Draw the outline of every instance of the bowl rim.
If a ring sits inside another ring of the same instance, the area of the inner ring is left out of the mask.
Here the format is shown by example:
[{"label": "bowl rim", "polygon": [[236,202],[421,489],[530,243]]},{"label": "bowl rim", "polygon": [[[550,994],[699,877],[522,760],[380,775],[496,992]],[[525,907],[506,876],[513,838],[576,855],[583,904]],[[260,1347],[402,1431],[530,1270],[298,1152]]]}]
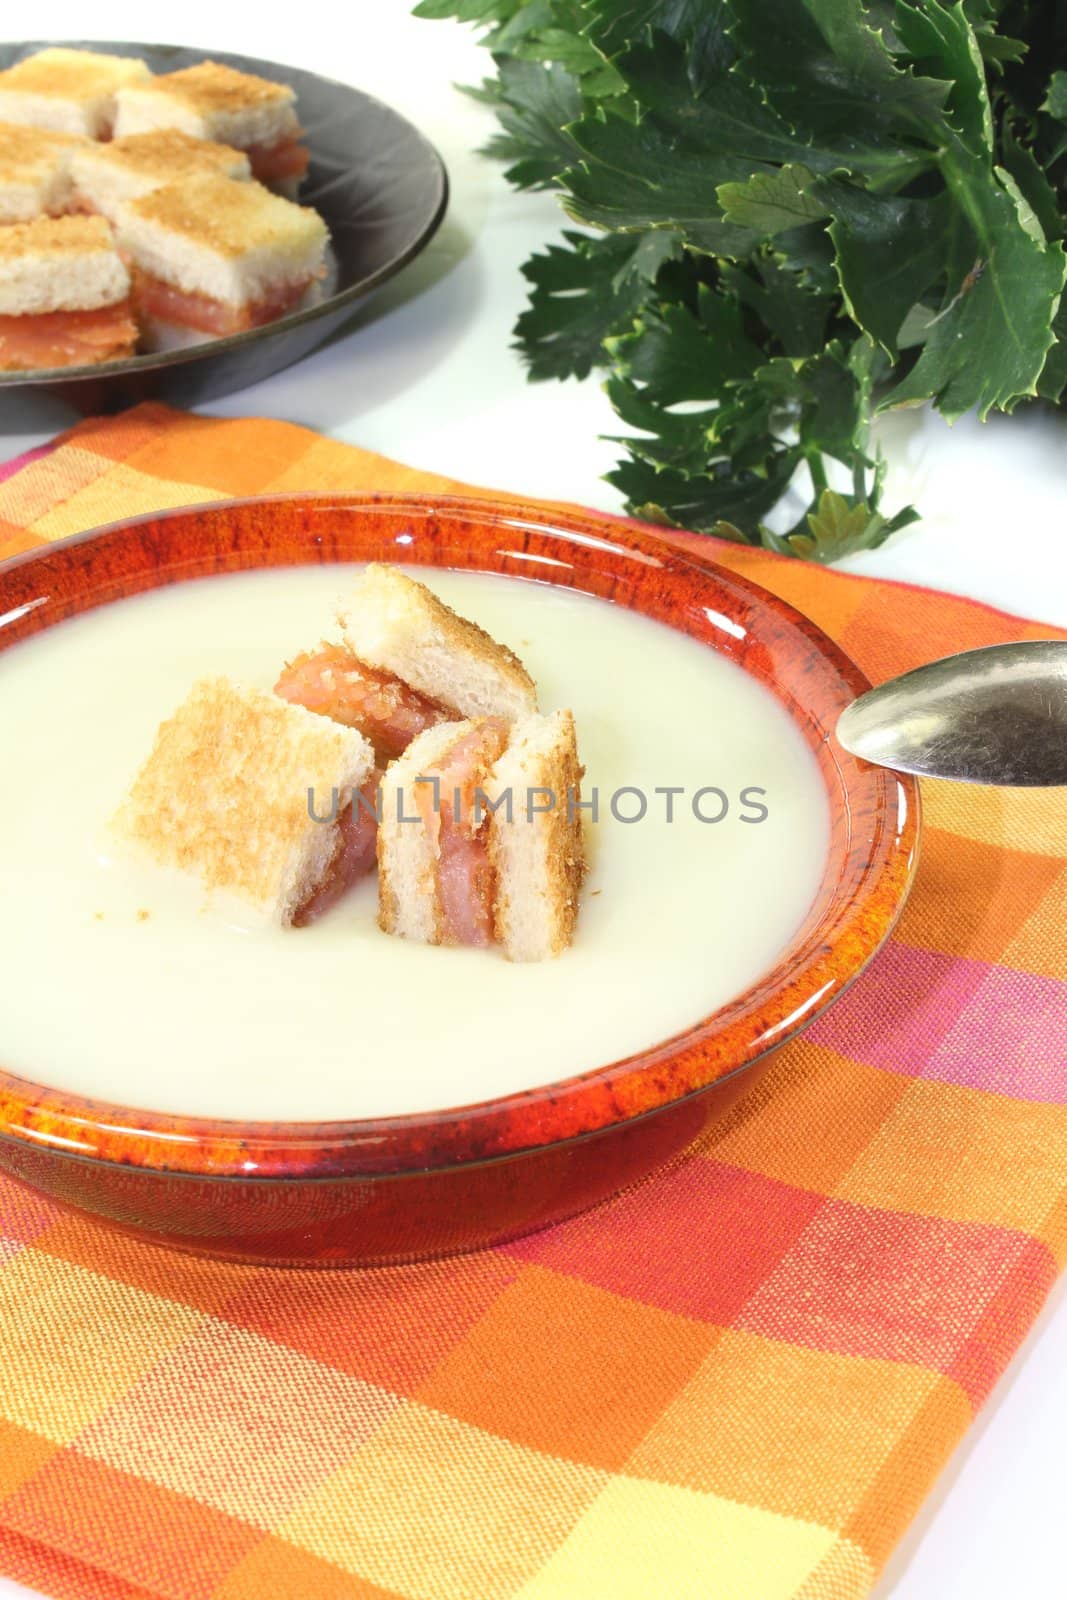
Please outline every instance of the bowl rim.
[{"label": "bowl rim", "polygon": [[[723,1082],[791,1040],[842,995],[888,940],[907,898],[917,863],[921,821],[918,780],[857,760],[822,731],[819,742],[842,783],[848,859],[859,874],[853,895],[838,902],[832,929],[799,930],[769,970],[726,1004],[651,1047],[545,1085],[465,1105],[387,1117],[285,1122],[198,1117],[133,1108],[42,1085],[0,1069],[0,1136],[75,1159],[200,1178],[279,1179],[393,1178],[517,1157],[592,1137],[666,1110]],[[578,556],[595,552],[628,558],[683,581],[715,588],[720,621],[723,595],[798,638],[849,700],[871,686],[859,667],[816,623],[770,591],[671,538],[670,531],[605,513],[490,496],[369,492],[262,495],[209,502],[126,518],[0,561],[0,650],[76,614],[172,583],[266,568],[376,559],[529,578],[522,566],[539,541],[570,542]],[[343,512],[369,523],[380,517],[387,547],[359,555],[329,553],[313,518]],[[516,566],[494,568],[479,551],[435,540],[455,520],[518,538]],[[162,545],[219,518],[240,525],[244,517],[248,542],[192,543],[188,554],[168,564]],[[265,539],[254,513],[268,507],[289,509],[303,530],[291,547],[271,529]],[[71,590],[71,603],[48,587],[49,567],[90,573],[100,564],[96,586]],[[430,554],[412,556],[412,534],[387,536],[387,524],[422,517]],[[121,563],[137,547],[145,561],[137,588],[122,588]],[[852,801],[874,805],[874,824],[860,839],[852,825]],[[46,592],[9,609],[2,603],[13,584],[29,593],[39,572]],[[13,616],[24,631],[4,636]],[[548,566],[538,577],[561,585]],[[153,531],[139,543],[137,529]]]},{"label": "bowl rim", "polygon": [[[168,351],[149,352],[117,360],[86,365],[19,371],[0,371],[0,391],[104,380],[187,365],[283,334],[355,304],[408,266],[434,237],[447,211],[450,192],[448,171],[438,150],[413,122],[387,102],[361,88],[307,68],[295,67],[271,59],[213,50],[204,55],[220,62],[244,61],[246,70],[256,66],[283,74],[296,72],[381,107],[403,124],[424,149],[429,166],[434,167],[437,184],[433,210],[406,248],[375,272],[315,303],[288,313],[264,325]],[[102,52],[199,51],[199,47],[160,42],[103,40],[3,40],[0,50],[23,48],[89,48]]]}]

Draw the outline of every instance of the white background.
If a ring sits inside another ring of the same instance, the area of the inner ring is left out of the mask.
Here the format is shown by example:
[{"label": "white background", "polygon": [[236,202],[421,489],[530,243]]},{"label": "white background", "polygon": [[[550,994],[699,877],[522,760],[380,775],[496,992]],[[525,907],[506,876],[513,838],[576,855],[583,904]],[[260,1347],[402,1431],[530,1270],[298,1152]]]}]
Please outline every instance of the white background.
[{"label": "white background", "polygon": [[[554,199],[512,192],[495,166],[474,154],[492,125],[486,112],[451,87],[480,78],[489,66],[467,29],[410,19],[406,0],[382,0],[336,9],[320,0],[302,0],[300,6],[227,6],[194,0],[163,9],[128,0],[96,0],[90,16],[83,0],[47,0],[41,7],[17,10],[38,37],[150,40],[253,53],[349,81],[394,104],[420,126],[443,152],[453,182],[450,214],[426,254],[362,310],[353,333],[292,371],[206,408],[222,415],[267,415],[297,421],[422,467],[472,481],[618,511],[618,496],[600,479],[617,455],[597,434],[616,431],[616,422],[596,382],[530,386],[509,347],[511,327],[525,299],[519,266],[529,253],[557,235],[562,221]],[[887,506],[915,499],[925,518],[881,549],[850,559],[849,568],[954,590],[1051,623],[1067,626],[1067,472],[1064,423],[1035,415],[947,427],[923,413],[908,413],[882,430],[891,465]],[[991,1600],[1015,1592],[1036,1600],[1067,1594],[1063,1536],[1064,1440],[1067,1436],[1067,1293],[1062,1284],[895,1556],[877,1592],[877,1600]],[[0,400],[0,461],[42,441],[73,419],[52,403],[32,410]],[[0,1600],[29,1592],[0,1578]]]}]

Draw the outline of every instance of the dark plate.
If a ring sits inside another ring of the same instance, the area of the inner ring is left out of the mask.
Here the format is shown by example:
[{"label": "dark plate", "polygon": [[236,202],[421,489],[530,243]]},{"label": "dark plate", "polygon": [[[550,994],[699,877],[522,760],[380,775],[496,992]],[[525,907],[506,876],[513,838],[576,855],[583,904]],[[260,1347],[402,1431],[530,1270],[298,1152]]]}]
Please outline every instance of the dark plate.
[{"label": "dark plate", "polygon": [[310,169],[299,198],[320,212],[330,229],[336,261],[336,288],[324,301],[261,328],[178,351],[140,356],[95,366],[55,369],[48,372],[0,374],[0,395],[17,388],[49,392],[86,413],[115,410],[151,397],[187,407],[255,383],[303,358],[328,338],[351,315],[356,302],[411,261],[429,241],[444,215],[448,192],[447,172],[435,148],[400,114],[363,91],[315,74],[242,55],[176,46],[94,41],[42,41],[0,46],[0,69],[52,44],[143,58],[155,73],[169,72],[210,59],[292,86],[310,150]]}]

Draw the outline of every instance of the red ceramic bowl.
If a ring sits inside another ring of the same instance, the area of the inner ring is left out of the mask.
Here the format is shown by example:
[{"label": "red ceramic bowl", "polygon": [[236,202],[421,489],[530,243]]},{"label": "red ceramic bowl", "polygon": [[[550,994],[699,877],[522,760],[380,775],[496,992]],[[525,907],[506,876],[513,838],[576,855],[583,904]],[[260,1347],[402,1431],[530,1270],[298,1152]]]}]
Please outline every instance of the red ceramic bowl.
[{"label": "red ceramic bowl", "polygon": [[282,1124],[192,1119],[88,1100],[0,1072],[0,1170],[68,1205],[153,1241],[217,1256],[290,1264],[381,1263],[475,1247],[533,1229],[590,1206],[648,1173],[687,1145],[755,1079],[757,1068],[833,1002],[862,970],[891,930],[908,890],[916,856],[919,816],[916,783],[851,758],[831,737],[838,713],[869,685],[854,664],[812,623],[766,591],[676,548],[650,529],[587,513],[553,516],[491,501],[367,495],[282,498],[199,507],[113,526],[0,566],[0,650],[79,613],[164,584],[255,568],[374,559],[512,574],[597,595],[666,623],[733,659],[772,691],[800,726],[820,762],[833,820],[832,843],[818,895],[803,926],[764,979],[694,1026],[641,1053],[547,1087],[445,1111],[368,1121]]}]

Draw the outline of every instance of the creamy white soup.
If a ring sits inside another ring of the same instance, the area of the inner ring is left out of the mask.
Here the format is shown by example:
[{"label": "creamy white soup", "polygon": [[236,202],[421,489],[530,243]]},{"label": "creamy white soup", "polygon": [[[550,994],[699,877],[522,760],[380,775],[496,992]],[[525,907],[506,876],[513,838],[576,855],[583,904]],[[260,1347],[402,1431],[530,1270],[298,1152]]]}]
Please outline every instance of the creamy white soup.
[{"label": "creamy white soup", "polygon": [[376,928],[376,883],[368,880],[318,923],[296,931],[267,926],[237,901],[209,895],[196,880],[127,854],[108,827],[160,724],[182,702],[196,678],[218,673],[270,689],[284,659],[330,635],[335,602],[358,569],[330,566],[217,578],[173,586],[69,621],[0,654],[0,1062],[9,1071],[74,1092],[156,1110],[247,1119],[343,1119],[425,1111],[520,1091],[599,1066],[677,1033],[743,990],[770,966],[801,922],[816,893],[829,841],[828,803],[815,761],[799,731],[769,693],[730,662],[671,629],[601,601],[514,579],[439,571],[422,575],[446,601],[518,651],[539,684],[542,708],[574,708],[589,800],[598,792],[599,820],[586,819],[591,863],[574,947],[552,962],[512,966],[496,952],[425,947],[388,937]]}]

